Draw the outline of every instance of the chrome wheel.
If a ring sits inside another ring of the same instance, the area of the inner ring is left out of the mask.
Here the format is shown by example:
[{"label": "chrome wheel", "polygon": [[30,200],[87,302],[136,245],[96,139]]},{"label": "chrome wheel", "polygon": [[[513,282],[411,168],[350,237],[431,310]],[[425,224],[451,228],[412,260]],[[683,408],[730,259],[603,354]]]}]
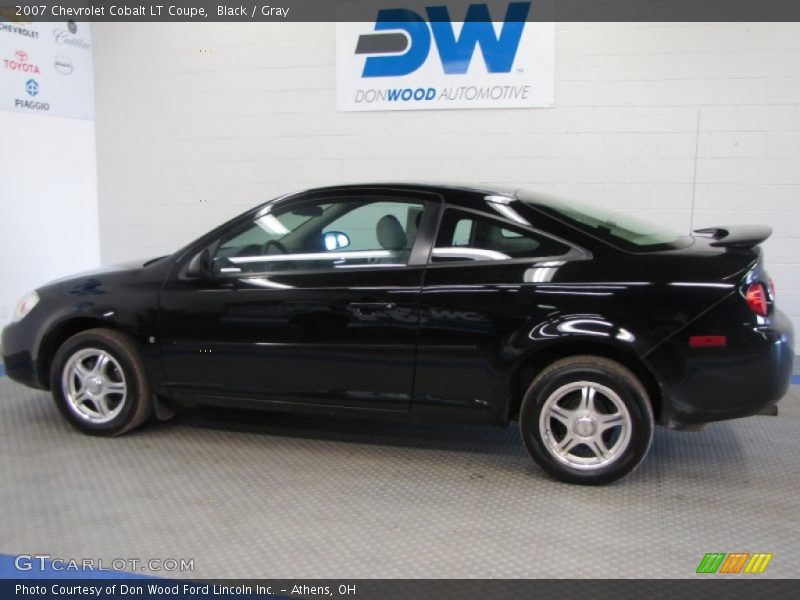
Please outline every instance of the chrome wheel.
[{"label": "chrome wheel", "polygon": [[82,419],[91,423],[100,424],[108,423],[118,416],[125,404],[127,396],[127,388],[124,373],[118,361],[106,351],[94,348],[85,348],[75,352],[67,361],[62,372],[62,390],[68,409]]},{"label": "chrome wheel", "polygon": [[540,435],[548,452],[558,461],[572,468],[584,470],[596,470],[610,465],[622,456],[631,441],[631,416],[620,396],[608,387],[590,381],[578,381],[560,387],[547,398],[540,413],[539,424]]}]

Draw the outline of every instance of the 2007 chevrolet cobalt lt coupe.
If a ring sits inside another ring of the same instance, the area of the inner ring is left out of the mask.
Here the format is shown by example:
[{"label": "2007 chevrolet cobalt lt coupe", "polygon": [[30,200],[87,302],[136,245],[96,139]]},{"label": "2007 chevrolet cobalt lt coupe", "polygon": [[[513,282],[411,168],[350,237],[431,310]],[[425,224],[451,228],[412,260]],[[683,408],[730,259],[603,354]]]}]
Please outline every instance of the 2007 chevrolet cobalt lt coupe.
[{"label": "2007 chevrolet cobalt lt coupe", "polygon": [[331,187],[282,196],[236,218],[167,257],[75,276],[45,286],[24,297],[2,339],[7,374],[28,386],[51,390],[64,417],[83,433],[118,435],[184,405],[207,404],[280,410],[442,420],[503,425],[517,419],[526,448],[542,468],[560,480],[590,484],[608,483],[630,473],[646,456],[656,423],[675,428],[765,412],[785,394],[792,373],[793,331],[787,318],[774,308],[775,294],[757,246],[771,234],[768,227],[725,227],[706,229],[685,237],[593,207],[551,199],[529,192],[449,186],[383,184]]}]

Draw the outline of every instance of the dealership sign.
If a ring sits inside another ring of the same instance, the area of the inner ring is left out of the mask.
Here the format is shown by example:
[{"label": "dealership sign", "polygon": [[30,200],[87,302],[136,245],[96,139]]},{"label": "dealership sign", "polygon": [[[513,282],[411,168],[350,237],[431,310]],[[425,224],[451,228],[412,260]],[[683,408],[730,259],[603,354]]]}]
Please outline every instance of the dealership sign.
[{"label": "dealership sign", "polygon": [[0,109],[33,114],[57,116],[92,120],[94,116],[94,102],[91,42],[88,24],[70,21],[59,23],[48,22],[30,23],[13,22],[0,20]]},{"label": "dealership sign", "polygon": [[536,2],[513,2],[502,3],[458,5],[452,9],[445,5],[388,6],[376,9],[375,22],[338,22],[337,27],[337,108],[343,111],[535,107],[552,105],[554,96],[554,23],[528,20]]}]

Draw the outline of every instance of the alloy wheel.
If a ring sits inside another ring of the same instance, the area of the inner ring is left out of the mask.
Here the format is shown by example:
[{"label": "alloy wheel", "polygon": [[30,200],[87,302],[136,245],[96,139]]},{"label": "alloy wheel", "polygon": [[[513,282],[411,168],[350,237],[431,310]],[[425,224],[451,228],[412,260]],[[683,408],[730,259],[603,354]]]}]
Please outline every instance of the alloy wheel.
[{"label": "alloy wheel", "polygon": [[594,470],[606,467],[621,457],[630,443],[632,422],[630,413],[619,395],[610,388],[591,381],[576,381],[558,388],[547,398],[540,413],[539,432],[547,451],[560,463],[579,470]]},{"label": "alloy wheel", "polygon": [[95,424],[105,424],[117,417],[124,407],[127,397],[127,387],[124,373],[118,361],[110,354],[104,350],[93,348],[85,348],[75,352],[67,361],[62,372],[62,392],[67,401],[66,406],[78,417]]}]

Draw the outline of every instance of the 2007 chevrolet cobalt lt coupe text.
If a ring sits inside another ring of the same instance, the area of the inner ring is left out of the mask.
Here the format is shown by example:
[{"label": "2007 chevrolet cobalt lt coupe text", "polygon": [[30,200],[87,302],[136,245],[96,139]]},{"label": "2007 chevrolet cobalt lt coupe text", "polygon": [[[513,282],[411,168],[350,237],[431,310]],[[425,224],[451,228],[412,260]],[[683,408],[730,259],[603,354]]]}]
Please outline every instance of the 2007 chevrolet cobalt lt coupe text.
[{"label": "2007 chevrolet cobalt lt coupe text", "polygon": [[117,435],[188,404],[208,404],[280,410],[445,420],[503,425],[517,419],[527,449],[544,470],[563,481],[593,484],[612,482],[633,470],[647,454],[655,423],[676,428],[755,414],[771,408],[786,391],[792,373],[793,331],[787,318],[774,308],[775,294],[757,246],[771,234],[767,227],[719,227],[685,237],[599,209],[543,197],[523,190],[503,191],[451,186],[381,184],[334,187],[282,196],[232,220],[168,257],[70,277],[45,286],[23,298],[2,338],[7,374],[26,385],[51,390],[62,413],[72,425],[89,434]]}]

